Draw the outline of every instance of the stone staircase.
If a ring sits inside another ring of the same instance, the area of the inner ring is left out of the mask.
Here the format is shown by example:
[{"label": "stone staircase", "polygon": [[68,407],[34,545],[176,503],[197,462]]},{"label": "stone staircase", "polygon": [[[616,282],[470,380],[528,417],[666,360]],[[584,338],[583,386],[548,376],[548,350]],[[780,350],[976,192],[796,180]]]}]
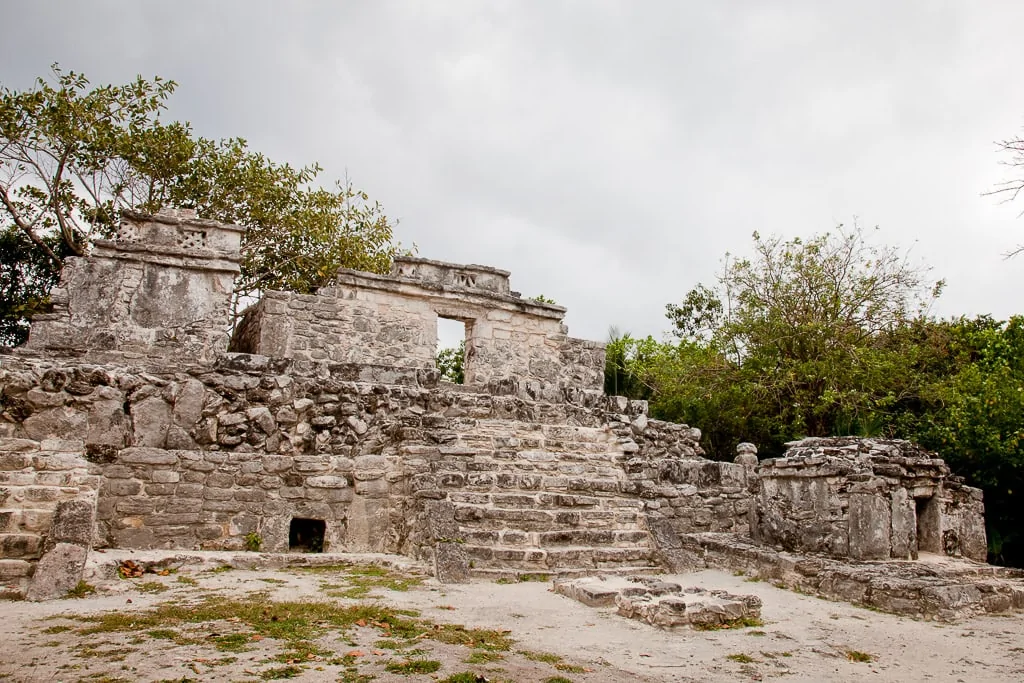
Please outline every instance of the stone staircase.
[{"label": "stone staircase", "polygon": [[45,538],[52,533],[51,525],[58,503],[83,497],[95,504],[95,494],[100,485],[100,477],[89,473],[82,442],[51,439],[41,441],[0,437],[0,599],[22,599],[37,563],[43,552]]},{"label": "stone staircase", "polygon": [[431,466],[437,481],[455,507],[455,518],[475,576],[531,578],[543,575],[567,576],[600,573],[648,573],[658,570],[653,561],[653,546],[644,522],[643,503],[631,490],[623,464],[629,457],[609,429],[497,420],[478,420],[472,433],[458,433],[454,443],[442,448]]}]

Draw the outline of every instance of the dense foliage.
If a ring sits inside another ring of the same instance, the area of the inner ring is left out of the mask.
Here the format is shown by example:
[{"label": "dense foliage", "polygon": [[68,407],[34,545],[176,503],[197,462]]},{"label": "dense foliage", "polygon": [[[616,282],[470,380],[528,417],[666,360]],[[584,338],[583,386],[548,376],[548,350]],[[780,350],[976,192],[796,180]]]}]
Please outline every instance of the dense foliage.
[{"label": "dense foliage", "polygon": [[927,314],[929,304],[941,291],[941,283],[928,283],[925,269],[912,267],[898,251],[869,246],[860,231],[840,231],[803,242],[755,239],[755,258],[727,261],[716,287],[697,286],[680,303],[667,306],[675,338],[667,341],[613,334],[607,348],[606,391],[649,400],[653,416],[700,426],[704,434],[702,442],[711,457],[731,460],[738,441],[756,442],[763,457],[781,455],[786,441],[806,436],[853,435],[906,437],[940,453],[955,472],[985,491],[991,559],[1024,567],[1024,538],[1018,530],[1024,519],[1019,491],[1024,491],[1024,317],[1001,322],[989,318],[936,320]]},{"label": "dense foliage", "polygon": [[325,188],[316,183],[321,169],[315,164],[297,168],[271,160],[249,149],[244,139],[210,140],[194,135],[189,123],[161,121],[160,114],[177,84],[157,77],[150,81],[140,78],[126,85],[91,87],[84,76],[55,67],[52,81],[41,79],[26,92],[0,88],[0,209],[9,222],[3,231],[0,251],[4,297],[0,313],[0,344],[16,344],[24,339],[26,317],[45,303],[45,291],[59,276],[65,256],[87,254],[91,239],[112,236],[123,208],[154,212],[164,205],[195,209],[201,217],[245,225],[242,272],[236,286],[235,307],[267,288],[309,292],[326,283],[340,266],[385,273],[396,250],[391,224],[378,205],[346,182]]},{"label": "dense foliage", "polygon": [[435,359],[436,365],[441,375],[441,379],[450,382],[457,384],[463,384],[465,379],[464,372],[465,340],[462,340],[457,347],[443,348],[439,350]]}]

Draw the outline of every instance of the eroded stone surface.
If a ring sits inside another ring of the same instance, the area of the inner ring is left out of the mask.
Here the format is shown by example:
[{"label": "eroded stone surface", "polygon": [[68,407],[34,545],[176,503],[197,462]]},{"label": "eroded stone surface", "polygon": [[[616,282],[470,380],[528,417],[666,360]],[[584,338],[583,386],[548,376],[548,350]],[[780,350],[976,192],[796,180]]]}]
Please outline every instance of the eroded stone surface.
[{"label": "eroded stone surface", "polygon": [[902,439],[810,438],[788,444],[784,457],[762,461],[757,470],[755,539],[799,552],[817,552],[860,560],[913,559],[921,551],[986,561],[987,551],[981,490],[963,485],[962,478],[951,476],[948,466],[936,455]]},{"label": "eroded stone surface", "polygon": [[735,595],[722,590],[711,590],[698,587],[685,587],[653,577],[637,576],[630,577],[602,576],[554,582],[554,591],[593,607],[615,606],[619,615],[664,628],[691,626],[702,628],[753,622],[761,617],[761,599],[753,595]]}]

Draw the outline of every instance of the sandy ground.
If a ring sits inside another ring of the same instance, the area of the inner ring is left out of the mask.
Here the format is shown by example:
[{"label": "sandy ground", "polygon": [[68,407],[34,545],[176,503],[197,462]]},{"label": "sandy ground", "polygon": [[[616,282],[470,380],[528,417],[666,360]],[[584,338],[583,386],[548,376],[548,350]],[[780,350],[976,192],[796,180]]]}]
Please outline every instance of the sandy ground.
[{"label": "sandy ground", "polygon": [[[593,609],[551,592],[551,583],[504,584],[489,582],[442,586],[430,579],[403,592],[380,587],[360,599],[327,597],[325,585],[346,586],[343,574],[284,569],[270,570],[190,571],[186,567],[174,574],[104,582],[93,596],[42,603],[0,602],[2,645],[0,679],[15,681],[257,681],[294,675],[298,681],[443,680],[457,672],[473,672],[479,681],[728,681],[784,678],[788,681],[1024,681],[1024,615],[979,617],[959,624],[917,621],[805,596],[718,571],[662,576],[664,580],[761,596],[764,626],[708,632],[662,630],[617,616],[612,609]],[[429,621],[508,631],[516,643],[492,662],[473,661],[471,648],[424,641],[419,649],[404,652],[378,649],[381,633],[372,625],[322,637],[317,643],[337,657],[350,653],[346,667],[325,654],[279,676],[282,665],[267,660],[283,650],[269,638],[252,642],[244,651],[226,654],[206,643],[238,624],[201,624],[194,626],[207,641],[183,645],[126,632],[82,635],[82,622],[68,617],[115,612],[122,615],[144,614],[162,604],[184,605],[211,595],[275,602],[329,600],[341,604],[381,604],[418,611]],[[412,658],[439,660],[442,668],[429,674],[402,675],[385,671],[386,662]],[[850,652],[870,654],[870,662],[851,661]],[[165,586],[163,593],[144,592],[155,583]],[[537,653],[549,653],[565,659],[546,656],[536,662]]]}]

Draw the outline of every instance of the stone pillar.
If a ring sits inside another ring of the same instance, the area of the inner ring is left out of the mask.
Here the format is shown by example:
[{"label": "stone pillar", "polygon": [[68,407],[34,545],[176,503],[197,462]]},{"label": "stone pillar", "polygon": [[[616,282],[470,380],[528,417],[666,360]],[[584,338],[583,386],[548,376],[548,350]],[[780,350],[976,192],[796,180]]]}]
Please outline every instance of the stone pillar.
[{"label": "stone pillar", "polygon": [[90,257],[67,259],[60,283],[51,293],[54,313],[35,315],[26,347],[40,351],[86,353],[101,359],[109,355],[136,357],[171,357],[196,362],[208,362],[227,349],[231,294],[235,275],[240,271],[240,241],[244,228],[196,218],[192,210],[166,210],[155,216],[124,211],[120,230],[114,240],[96,240]]}]

